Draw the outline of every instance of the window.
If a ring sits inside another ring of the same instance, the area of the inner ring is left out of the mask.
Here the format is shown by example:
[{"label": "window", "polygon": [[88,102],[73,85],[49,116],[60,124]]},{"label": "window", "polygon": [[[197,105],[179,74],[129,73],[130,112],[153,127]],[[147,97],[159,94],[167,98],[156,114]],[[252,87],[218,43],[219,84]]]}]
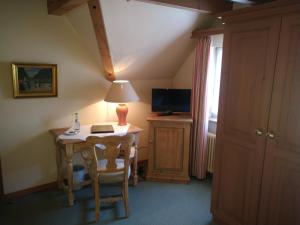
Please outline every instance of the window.
[{"label": "window", "polygon": [[208,100],[209,116],[211,120],[215,120],[217,119],[218,109],[219,98],[220,84],[221,73],[222,55],[222,48],[220,47],[211,47],[209,60],[208,73]]}]

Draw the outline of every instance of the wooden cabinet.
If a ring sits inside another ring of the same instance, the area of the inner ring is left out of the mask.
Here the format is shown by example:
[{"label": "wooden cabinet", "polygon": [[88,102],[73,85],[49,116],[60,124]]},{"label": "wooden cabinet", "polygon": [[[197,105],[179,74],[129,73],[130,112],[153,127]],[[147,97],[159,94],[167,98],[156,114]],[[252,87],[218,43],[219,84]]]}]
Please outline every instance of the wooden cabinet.
[{"label": "wooden cabinet", "polygon": [[223,15],[226,24],[224,43],[220,99],[214,179],[213,184],[212,211],[214,220],[225,225],[291,225],[300,224],[300,99],[300,3],[279,3],[274,3],[254,7]]},{"label": "wooden cabinet", "polygon": [[147,118],[150,126],[149,133],[149,156],[147,180],[178,182],[183,183],[189,182],[189,152],[190,130],[192,120],[190,116],[151,116]]},{"label": "wooden cabinet", "polygon": [[262,186],[262,194],[259,223],[261,225],[293,225],[300,224],[300,11],[296,14],[286,15],[282,17],[282,25],[274,83],[268,132],[272,136],[268,140],[266,150],[265,163]]},{"label": "wooden cabinet", "polygon": [[264,150],[266,138],[256,136],[255,131],[264,133],[268,123],[268,110],[271,94],[276,53],[280,23],[280,19],[272,18],[267,20],[261,20],[234,25],[229,27],[224,39],[224,56],[220,100],[224,105],[220,107],[218,122],[217,149],[216,160],[215,187],[219,190],[215,190],[215,199],[214,212],[215,216],[223,218],[231,224],[242,224],[242,220],[245,224],[254,225],[256,217],[255,218],[257,208],[252,206],[258,205],[263,165]]}]

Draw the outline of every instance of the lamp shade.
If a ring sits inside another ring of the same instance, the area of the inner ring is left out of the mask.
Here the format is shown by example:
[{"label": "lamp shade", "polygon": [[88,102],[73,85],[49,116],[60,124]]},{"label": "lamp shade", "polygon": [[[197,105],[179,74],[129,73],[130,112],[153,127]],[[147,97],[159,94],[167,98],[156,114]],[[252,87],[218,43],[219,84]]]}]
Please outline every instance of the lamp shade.
[{"label": "lamp shade", "polygon": [[103,100],[107,102],[120,103],[124,103],[137,101],[140,99],[139,98],[129,81],[125,80],[116,80],[115,82],[114,80],[108,92],[107,93],[105,99]]}]

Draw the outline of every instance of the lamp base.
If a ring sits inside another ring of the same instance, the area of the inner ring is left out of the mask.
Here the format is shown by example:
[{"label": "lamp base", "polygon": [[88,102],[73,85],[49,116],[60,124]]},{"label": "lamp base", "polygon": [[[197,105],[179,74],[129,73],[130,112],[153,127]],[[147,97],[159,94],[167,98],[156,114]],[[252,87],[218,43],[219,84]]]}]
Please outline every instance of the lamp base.
[{"label": "lamp base", "polygon": [[126,104],[118,104],[117,108],[116,106],[116,111],[118,118],[119,122],[118,120],[118,124],[119,126],[123,126],[127,125],[126,119],[128,111],[128,108]]}]

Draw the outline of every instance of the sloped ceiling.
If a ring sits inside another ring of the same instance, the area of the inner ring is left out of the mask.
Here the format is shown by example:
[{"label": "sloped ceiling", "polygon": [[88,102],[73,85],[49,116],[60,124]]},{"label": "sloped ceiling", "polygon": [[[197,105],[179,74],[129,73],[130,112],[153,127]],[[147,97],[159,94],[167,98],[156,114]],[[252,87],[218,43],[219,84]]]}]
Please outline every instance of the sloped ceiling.
[{"label": "sloped ceiling", "polygon": [[[193,48],[195,43],[190,37],[193,30],[202,23],[209,23],[211,18],[196,11],[185,9],[176,8],[130,0],[132,1],[120,0],[99,0],[101,4],[110,50],[114,66],[115,74],[117,79],[140,79],[169,78],[174,76]],[[90,19],[80,19],[80,16],[88,16],[88,9],[85,5],[70,12],[67,16],[74,28],[82,38],[90,46],[96,46],[95,38],[87,38],[83,36],[91,35],[95,36],[95,34],[91,34],[89,29],[84,28],[84,23],[90,23],[88,26],[92,26]],[[98,51],[98,48],[90,49],[92,51]],[[87,42],[95,42],[92,44]]]},{"label": "sloped ceiling", "polygon": [[83,42],[87,49],[90,53],[92,57],[91,58],[97,61],[101,69],[104,70],[101,59],[97,44],[96,36],[94,30],[89,10],[87,4],[83,4],[83,5],[69,12],[65,15],[67,20],[68,20],[73,28],[75,33],[77,33],[78,38]]}]

